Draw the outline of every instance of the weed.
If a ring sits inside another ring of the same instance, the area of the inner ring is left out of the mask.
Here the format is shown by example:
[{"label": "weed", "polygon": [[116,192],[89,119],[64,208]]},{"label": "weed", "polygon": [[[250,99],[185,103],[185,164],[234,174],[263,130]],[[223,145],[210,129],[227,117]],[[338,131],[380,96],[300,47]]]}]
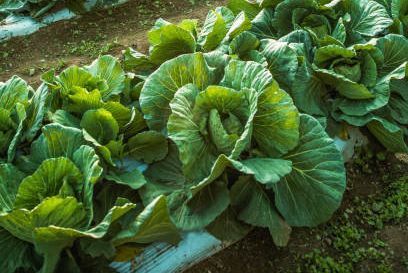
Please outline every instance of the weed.
[{"label": "weed", "polygon": [[348,250],[354,247],[354,245],[360,241],[363,238],[364,234],[364,230],[357,227],[350,223],[340,226],[333,226],[334,230],[332,234],[334,238],[333,243],[334,248],[338,250]]},{"label": "weed", "polygon": [[93,58],[98,57],[99,55],[108,53],[119,44],[115,41],[102,44],[97,40],[92,40],[84,41],[86,40],[82,40],[78,43],[68,43],[66,47],[66,49],[70,55],[71,54],[82,56],[87,56]]},{"label": "weed", "polygon": [[[300,264],[297,268],[298,273],[308,272],[313,273],[348,273],[355,272],[394,273],[391,261],[394,254],[388,244],[379,237],[380,232],[378,230],[383,228],[386,223],[401,223],[408,216],[408,177],[403,177],[389,185],[388,189],[383,193],[376,196],[371,196],[367,200],[363,200],[356,198],[351,208],[345,210],[344,214],[334,223],[326,226],[322,232],[322,236],[316,235],[317,238],[326,237],[333,249],[332,251],[324,247],[320,249],[315,249],[299,258]],[[408,269],[408,256],[402,259],[401,264]],[[367,243],[365,239],[370,239]]]},{"label": "weed", "polygon": [[405,256],[402,260],[402,264],[404,265],[407,270],[408,270],[408,256]]},{"label": "weed", "polygon": [[363,218],[366,223],[377,228],[381,230],[386,222],[398,223],[408,216],[408,177],[402,177],[397,181],[391,184],[388,190],[387,198],[372,198],[367,201],[361,201],[358,207],[358,213],[359,217]]},{"label": "weed", "polygon": [[57,63],[54,67],[55,71],[58,72],[62,70],[62,69],[66,67],[67,64],[65,60],[63,59],[58,59]]},{"label": "weed", "polygon": [[302,265],[298,266],[296,270],[297,273],[309,272],[312,273],[348,273],[352,272],[352,264],[342,261],[337,261],[331,257],[322,253],[320,250],[315,249],[311,253],[307,254],[302,257]]}]

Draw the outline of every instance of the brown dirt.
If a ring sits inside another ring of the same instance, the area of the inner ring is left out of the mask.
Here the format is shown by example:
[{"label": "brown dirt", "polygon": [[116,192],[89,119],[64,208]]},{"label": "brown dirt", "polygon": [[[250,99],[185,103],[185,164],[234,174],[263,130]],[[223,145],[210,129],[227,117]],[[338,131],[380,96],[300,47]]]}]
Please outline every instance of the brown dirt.
[{"label": "brown dirt", "polygon": [[386,226],[382,232],[382,237],[385,238],[388,243],[394,251],[394,252],[399,253],[408,253],[408,230],[401,230],[401,226]]}]

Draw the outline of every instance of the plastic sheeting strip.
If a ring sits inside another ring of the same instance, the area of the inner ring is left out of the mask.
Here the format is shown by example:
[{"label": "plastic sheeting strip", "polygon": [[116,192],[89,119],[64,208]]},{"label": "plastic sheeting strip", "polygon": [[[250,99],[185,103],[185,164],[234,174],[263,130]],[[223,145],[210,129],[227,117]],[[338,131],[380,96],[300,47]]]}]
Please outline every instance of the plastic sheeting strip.
[{"label": "plastic sheeting strip", "polygon": [[71,19],[76,16],[78,16],[67,9],[63,9],[53,14],[47,16],[40,21],[36,21],[36,20],[30,17],[20,16],[11,16],[6,19],[6,24],[0,26],[0,41],[2,42],[7,40],[13,37],[29,35],[37,31],[41,28],[58,21]]},{"label": "plastic sheeting strip", "polygon": [[[29,35],[37,31],[41,28],[45,27],[59,21],[63,20],[67,20],[80,16],[66,8],[65,8],[53,13],[49,14],[41,19],[37,20],[31,17],[27,16],[23,16],[11,15],[5,19],[4,24],[0,24],[0,42],[3,42],[13,37]],[[118,2],[107,5],[102,8],[106,9],[121,5],[129,1],[130,0],[119,0]],[[90,0],[85,3],[85,10],[91,10],[96,4],[96,0]]]},{"label": "plastic sheeting strip", "polygon": [[121,263],[117,262],[112,263],[111,266],[119,272],[122,273],[170,273],[181,272],[203,260],[213,255],[223,249],[232,244],[232,242],[222,242],[206,232],[202,231],[195,232],[184,233],[182,240],[177,246],[173,246],[162,243],[149,245],[141,255],[137,256],[132,262]]}]

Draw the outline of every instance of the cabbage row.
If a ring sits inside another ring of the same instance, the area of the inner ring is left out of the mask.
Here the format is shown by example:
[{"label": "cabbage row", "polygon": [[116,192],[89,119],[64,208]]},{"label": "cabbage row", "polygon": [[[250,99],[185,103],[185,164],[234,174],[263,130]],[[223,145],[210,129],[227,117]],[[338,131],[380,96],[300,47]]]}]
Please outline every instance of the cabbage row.
[{"label": "cabbage row", "polygon": [[162,194],[143,207],[136,191],[148,182],[141,172],[146,168],[145,164],[165,157],[167,153],[167,139],[155,131],[148,131],[142,115],[132,102],[127,91],[125,74],[117,60],[109,56],[103,56],[87,67],[70,67],[57,76],[51,72],[44,76],[44,83],[35,91],[21,79],[15,76],[8,81],[0,84],[0,110],[1,114],[0,149],[0,222],[0,268],[5,272],[66,272],[105,271],[111,259],[120,261],[128,259],[147,244],[157,241],[178,243],[179,234],[168,213],[166,198]]},{"label": "cabbage row", "polygon": [[406,142],[408,117],[406,80],[408,55],[403,1],[329,1],[267,0],[261,1],[231,0],[228,6],[211,10],[202,26],[195,20],[184,20],[176,24],[159,19],[147,36],[151,46],[147,55],[130,48],[124,51],[122,62],[111,56],[102,56],[86,67],[71,66],[58,74],[51,70],[42,76],[42,84],[36,91],[17,76],[0,85],[0,261],[1,272],[111,272],[108,266],[111,261],[128,261],[153,242],[178,243],[181,232],[205,229],[222,241],[237,241],[255,227],[267,228],[277,246],[287,245],[293,227],[313,227],[328,220],[339,206],[346,186],[346,177],[343,159],[333,140],[335,136],[347,139],[352,129],[356,128],[391,152],[407,152]]},{"label": "cabbage row", "polygon": [[[253,23],[249,32],[262,42],[257,49],[264,58],[265,63],[278,82],[291,94],[297,107],[304,113],[325,118],[331,135],[341,135],[345,138],[351,126],[361,128],[367,135],[372,136],[388,150],[392,152],[408,152],[407,142],[408,106],[407,87],[408,35],[408,1],[403,0],[325,1],[264,1],[258,5],[250,4],[247,10],[257,10],[253,14]],[[241,1],[233,1],[234,4]]]},{"label": "cabbage row", "polygon": [[[407,80],[408,44],[408,1],[404,0],[318,0],[301,1],[297,0],[274,0],[268,1],[230,0],[227,8],[211,10],[199,34],[196,27],[185,27],[185,21],[176,26],[160,19],[148,36],[151,44],[150,56],[144,56],[129,48],[125,53],[125,64],[137,74],[142,74],[167,60],[180,54],[197,52],[227,54],[232,58],[259,63],[271,73],[276,81],[292,98],[296,107],[303,113],[311,115],[318,119],[332,137],[338,136],[345,140],[354,137],[356,127],[370,140],[378,143],[390,152],[408,152],[407,140],[408,110]],[[161,48],[166,48],[166,54],[159,53]],[[183,37],[177,34],[183,32]],[[180,46],[174,47],[174,42]]]}]

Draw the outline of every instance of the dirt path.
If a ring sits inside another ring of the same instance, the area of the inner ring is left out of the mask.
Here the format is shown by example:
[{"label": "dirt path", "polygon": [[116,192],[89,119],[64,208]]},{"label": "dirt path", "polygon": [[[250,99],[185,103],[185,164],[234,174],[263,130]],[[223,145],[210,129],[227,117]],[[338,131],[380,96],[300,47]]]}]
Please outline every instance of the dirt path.
[{"label": "dirt path", "polygon": [[35,86],[39,84],[39,78],[41,74],[51,68],[59,70],[73,64],[88,64],[100,54],[112,54],[120,57],[122,50],[130,46],[141,51],[145,51],[149,48],[146,39],[146,33],[159,17],[175,22],[187,18],[192,18],[204,20],[209,9],[223,4],[227,1],[218,0],[198,1],[194,5],[188,0],[155,1],[143,0],[132,0],[127,3],[111,10],[99,11],[84,15],[79,19],[59,22],[51,26],[44,28],[30,36],[15,38],[5,43],[0,45],[0,81],[4,81],[16,74],[22,77]]}]

